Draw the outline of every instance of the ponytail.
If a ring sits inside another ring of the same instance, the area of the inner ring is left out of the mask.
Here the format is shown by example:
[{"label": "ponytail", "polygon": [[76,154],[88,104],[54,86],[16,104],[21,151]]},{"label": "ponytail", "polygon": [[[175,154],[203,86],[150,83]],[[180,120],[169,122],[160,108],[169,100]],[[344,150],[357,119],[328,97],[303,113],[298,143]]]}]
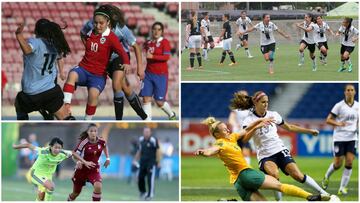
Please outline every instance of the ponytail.
[{"label": "ponytail", "polygon": [[206,118],[206,119],[202,121],[202,125],[203,124],[207,125],[209,129],[209,133],[213,136],[215,137],[215,135],[214,135],[218,130],[218,126],[221,122],[222,121],[218,121],[213,117],[210,117]]}]

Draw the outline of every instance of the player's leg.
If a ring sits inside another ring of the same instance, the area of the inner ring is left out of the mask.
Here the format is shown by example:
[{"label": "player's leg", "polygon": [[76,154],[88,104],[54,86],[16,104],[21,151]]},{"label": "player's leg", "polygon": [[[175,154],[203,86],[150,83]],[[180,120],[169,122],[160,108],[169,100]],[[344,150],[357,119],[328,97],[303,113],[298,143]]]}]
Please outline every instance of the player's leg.
[{"label": "player's leg", "polygon": [[114,98],[113,99],[114,108],[115,112],[115,116],[116,120],[122,120],[123,116],[124,97],[125,97],[122,86],[123,84],[122,82],[125,76],[124,67],[123,68],[122,58],[118,57],[109,62],[107,69],[108,75],[111,77],[112,81],[112,86]]},{"label": "player's leg", "polygon": [[168,116],[169,120],[176,120],[176,115],[174,111],[171,108],[165,97],[166,97],[167,92],[168,80],[167,75],[154,75],[154,81],[153,79],[154,89],[154,98],[156,103],[159,108]]},{"label": "player's leg", "polygon": [[53,193],[55,189],[55,185],[51,180],[47,180],[43,183],[45,184],[43,185],[46,189],[44,201],[52,201],[53,197]]},{"label": "player's leg", "polygon": [[300,66],[304,65],[304,51],[307,46],[306,42],[304,42],[303,39],[300,43],[299,50],[299,62],[298,66]]},{"label": "player's leg", "polygon": [[15,104],[14,104],[16,112],[17,118],[17,120],[29,120],[29,115],[28,117],[27,109],[29,110],[30,106],[33,106],[29,104],[30,101],[24,92],[20,91],[22,92],[18,92],[15,99]]},{"label": "player's leg", "polygon": [[151,120],[152,118],[152,98],[154,90],[154,85],[152,81],[153,76],[154,74],[147,72],[145,72],[145,77],[143,81],[143,86],[139,94],[142,98],[143,96],[143,109],[147,116],[146,120]]},{"label": "player's leg", "polygon": [[[199,65],[199,68],[202,68],[202,57],[200,51],[200,49],[201,45],[198,45],[200,46],[195,49],[196,55],[197,60]],[[201,37],[200,40],[201,42]]]},{"label": "player's leg", "polygon": [[315,71],[317,70],[316,60],[315,53],[315,44],[310,44],[308,45],[309,55],[312,61],[312,70]]},{"label": "player's leg", "polygon": [[73,181],[73,189],[72,193],[69,194],[67,201],[73,201],[78,197],[82,190],[82,188],[84,184],[80,184],[76,183]]},{"label": "player's leg", "polygon": [[[263,160],[265,161],[260,161],[260,170],[264,172],[264,173],[269,175],[273,177],[278,180],[279,180],[279,172],[277,164],[276,165],[275,160],[271,160],[271,158],[269,161]],[[276,201],[281,201],[282,199],[282,193],[278,191],[274,191],[276,192],[274,193]]]},{"label": "player's leg", "polygon": [[145,200],[146,195],[145,178],[147,175],[147,171],[145,166],[142,165],[144,164],[140,164],[140,167],[138,177],[138,187],[140,194],[140,200]]},{"label": "player's leg", "polygon": [[85,120],[91,120],[92,118],[95,114],[98,102],[98,98],[100,94],[100,90],[94,87],[92,87],[88,89],[88,97],[86,109],[85,114]]},{"label": "player's leg", "polygon": [[95,201],[99,201],[101,200],[102,188],[102,183],[98,181],[94,183],[93,186],[94,188],[92,196],[92,200]]},{"label": "player's leg", "polygon": [[352,63],[350,59],[350,55],[353,49],[349,48],[348,49],[348,50],[344,52],[345,63],[348,63],[348,72],[352,72]]},{"label": "player's leg", "polygon": [[340,195],[345,195],[348,193],[347,190],[347,186],[350,180],[350,179],[352,172],[352,165],[354,158],[355,160],[356,148],[356,142],[354,141],[350,141],[345,143],[346,146],[345,147],[346,154],[345,155],[345,167],[342,176],[340,186],[338,193]]},{"label": "player's leg", "polygon": [[139,97],[131,87],[125,75],[123,82],[122,80],[122,87],[126,97],[130,105],[137,114],[142,120],[145,120],[147,118],[147,114],[145,113],[143,108]]},{"label": "player's leg", "polygon": [[187,68],[187,70],[193,70],[194,66],[196,52],[195,48],[196,50],[195,40],[195,36],[190,36],[189,39],[189,55],[190,67]]},{"label": "player's leg", "polygon": [[229,55],[231,62],[229,65],[230,66],[232,66],[236,64],[235,58],[233,52],[232,53],[231,48],[232,38],[225,40],[224,43],[226,42],[226,50]]},{"label": "player's leg", "polygon": [[239,35],[239,44],[236,45],[236,51],[240,49],[243,45],[243,36],[245,35]]},{"label": "player's leg", "polygon": [[345,69],[346,71],[345,62],[347,59],[346,54],[345,56],[346,46],[342,45],[341,44],[340,55],[341,61],[340,66],[338,70],[338,72],[343,72]]},{"label": "player's leg", "polygon": [[250,52],[249,50],[248,39],[248,35],[245,35],[244,37],[243,44],[245,51],[246,54],[248,58],[253,58],[253,57]]},{"label": "player's leg", "polygon": [[207,42],[205,38],[204,41],[203,46],[204,44],[202,51],[202,55],[204,58],[204,60],[207,60],[208,58],[208,54],[207,50],[209,42],[208,41]]},{"label": "player's leg", "polygon": [[227,52],[223,49],[223,50],[220,62],[219,64],[222,65],[226,57]]},{"label": "player's leg", "polygon": [[275,44],[270,44],[269,47],[269,73],[272,74],[274,73],[274,62],[275,50],[276,44],[274,43]]},{"label": "player's leg", "polygon": [[84,185],[85,186],[87,179],[87,174],[86,174],[80,169],[76,169],[74,172],[72,179],[73,185],[73,189],[72,193],[69,194],[67,201],[74,201],[78,196],[81,192]]},{"label": "player's leg", "polygon": [[153,165],[149,168],[148,167],[147,176],[148,192],[145,200],[151,200],[154,196],[155,183],[156,167],[157,166]]},{"label": "player's leg", "polygon": [[69,72],[67,80],[64,85],[63,89],[64,95],[64,102],[65,107],[68,112],[71,112],[70,107],[71,102],[73,94],[75,90],[75,84],[78,83],[82,85],[85,84],[87,76],[85,70],[82,68],[78,66],[76,66]]}]

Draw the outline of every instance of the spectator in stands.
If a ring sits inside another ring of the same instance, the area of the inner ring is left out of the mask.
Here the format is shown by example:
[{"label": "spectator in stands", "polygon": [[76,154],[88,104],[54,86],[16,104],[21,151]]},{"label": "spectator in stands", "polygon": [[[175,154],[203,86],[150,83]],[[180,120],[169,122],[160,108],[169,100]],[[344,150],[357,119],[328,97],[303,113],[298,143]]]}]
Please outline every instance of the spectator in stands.
[{"label": "spectator in stands", "polygon": [[22,33],[24,28],[24,23],[20,23],[15,33],[18,42],[24,55],[24,70],[22,78],[22,91],[17,94],[15,101],[15,107],[18,120],[28,120],[29,118],[28,113],[35,111],[45,110],[51,114],[54,114],[57,119],[68,119],[69,113],[64,107],[64,103],[63,100],[64,96],[59,85],[55,84],[55,80],[58,72],[56,62],[60,71],[62,70],[63,62],[63,57],[70,53],[70,48],[59,25],[46,19],[39,19],[35,25],[35,38],[30,38],[27,42]]},{"label": "spectator in stands", "polygon": [[[124,72],[125,71],[122,65],[122,61],[121,57],[114,52],[111,56],[110,61],[106,68],[109,76],[112,80],[112,84],[114,93],[114,104],[116,120],[123,120],[124,96],[128,100],[130,105],[135,111],[143,120],[147,118],[147,116],[142,107],[140,100],[138,96],[130,86],[128,82]],[[137,73],[141,81],[144,79],[144,67],[143,69],[141,50],[140,46],[137,44],[136,39],[132,32],[125,24],[124,14],[118,7],[108,4],[100,6],[112,11],[111,12],[110,17],[110,23],[112,31],[114,32],[118,39],[122,44],[130,61],[130,48],[132,47],[134,51],[136,59],[137,65]],[[94,28],[94,22],[92,18],[85,24],[80,33],[81,34],[81,38],[85,45],[86,34]]]},{"label": "spectator in stands", "polygon": [[[30,133],[28,137],[29,143],[36,147],[40,146],[39,145],[39,144],[37,140],[37,135],[34,133]],[[38,156],[37,151],[32,151],[32,152],[29,157],[30,160],[32,164],[35,162]]]},{"label": "spectator in stands", "polygon": [[152,98],[153,96],[158,107],[162,109],[167,115],[170,120],[176,120],[176,115],[166,100],[167,89],[168,83],[168,67],[167,62],[170,58],[171,54],[170,49],[170,44],[168,40],[163,37],[164,29],[164,25],[160,22],[156,22],[151,26],[152,34],[151,39],[146,42],[145,41],[145,45],[147,64],[145,74],[145,78],[143,82],[144,83],[142,88],[140,94],[143,98],[143,108],[147,115],[147,120],[152,120]]},{"label": "spectator in stands", "polygon": [[195,56],[195,54],[198,61],[199,67],[199,69],[202,69],[202,64],[200,51],[201,45],[201,36],[204,35],[204,30],[199,20],[198,19],[196,11],[192,11],[191,14],[191,19],[188,20],[186,28],[186,34],[185,38],[188,43],[188,47],[190,51],[190,58],[189,56],[190,62],[190,67],[187,68],[187,70],[193,70],[194,66]]}]

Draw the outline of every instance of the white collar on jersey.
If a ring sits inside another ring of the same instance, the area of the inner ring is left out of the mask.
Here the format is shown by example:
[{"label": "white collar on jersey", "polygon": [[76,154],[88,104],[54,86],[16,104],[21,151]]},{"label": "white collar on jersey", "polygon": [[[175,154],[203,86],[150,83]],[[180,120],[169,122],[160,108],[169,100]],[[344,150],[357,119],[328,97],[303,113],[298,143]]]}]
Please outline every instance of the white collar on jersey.
[{"label": "white collar on jersey", "polygon": [[[157,39],[156,43],[160,43],[163,39],[163,37],[159,37],[161,38]],[[154,41],[153,39],[152,41]]]},{"label": "white collar on jersey", "polygon": [[[107,36],[109,35],[111,31],[110,28],[108,28],[102,33],[102,37]],[[94,29],[90,30],[87,34],[87,36],[90,36]]]}]

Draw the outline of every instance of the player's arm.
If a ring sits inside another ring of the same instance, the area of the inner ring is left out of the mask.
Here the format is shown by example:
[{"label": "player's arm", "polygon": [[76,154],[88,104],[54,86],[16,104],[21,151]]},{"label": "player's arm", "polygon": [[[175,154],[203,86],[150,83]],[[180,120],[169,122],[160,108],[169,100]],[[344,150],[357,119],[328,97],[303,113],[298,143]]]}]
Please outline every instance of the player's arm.
[{"label": "player's arm", "polygon": [[16,36],[16,38],[19,44],[24,55],[26,55],[32,53],[32,49],[30,45],[27,42],[22,33],[24,28],[25,24],[23,21],[22,24],[21,22],[15,32]]},{"label": "player's arm", "polygon": [[276,29],[277,32],[285,38],[288,39],[290,39],[290,35],[287,34],[283,31],[279,29]]},{"label": "player's arm", "polygon": [[329,27],[328,26],[327,31],[331,33],[330,34],[334,36],[335,35],[336,35],[333,30]]},{"label": "player's arm", "polygon": [[219,39],[222,40],[226,31],[224,28],[223,28],[220,35]]},{"label": "player's arm", "polygon": [[66,78],[66,75],[64,71],[64,60],[61,56],[61,58],[57,59],[57,65],[59,72],[60,78],[63,82]]},{"label": "player's arm", "polygon": [[96,164],[90,161],[87,161],[83,159],[80,155],[73,151],[70,152],[72,152],[72,156],[76,158],[75,159],[79,160],[81,162],[88,168],[93,168],[97,165]]},{"label": "player's arm", "polygon": [[294,124],[290,124],[290,123],[285,122],[281,125],[280,125],[282,128],[288,131],[299,133],[310,134],[314,136],[317,136],[319,133],[319,131],[315,129],[310,129],[301,127]]},{"label": "player's arm", "polygon": [[245,127],[241,132],[240,130],[240,135],[238,139],[241,139],[242,142],[245,143],[249,141],[254,134],[256,130],[266,125],[274,125],[272,124],[276,121],[272,118],[261,118],[248,125],[250,126]]},{"label": "player's arm", "polygon": [[164,40],[163,43],[162,52],[163,50],[162,54],[157,54],[157,55],[149,53],[148,51],[147,54],[147,59],[151,59],[155,61],[165,62],[169,60],[170,58],[171,53],[170,49],[171,50],[169,42],[166,40]]},{"label": "player's arm", "polygon": [[17,144],[19,145],[13,144],[12,148],[13,146],[13,149],[17,149],[17,150],[25,148],[30,148],[28,149],[35,150],[36,148],[37,147],[29,143],[25,143],[21,144]]},{"label": "player's arm", "polygon": [[301,28],[303,28],[305,24],[306,23],[302,22],[300,23],[296,23],[296,27]]},{"label": "player's arm", "polygon": [[125,72],[128,68],[129,70],[130,62],[129,58],[122,45],[119,41],[117,37],[115,37],[115,34],[111,36],[110,37],[112,49],[113,50],[121,57],[123,64]]},{"label": "player's arm", "polygon": [[188,43],[188,41],[190,36],[191,24],[187,24],[185,31],[185,38]]},{"label": "player's arm", "polygon": [[156,161],[158,169],[160,166],[161,161],[162,157],[162,152],[161,154],[160,146],[156,151]]},{"label": "player's arm", "polygon": [[342,127],[346,126],[346,122],[338,122],[335,120],[336,116],[334,113],[330,113],[327,117],[326,119],[326,123],[335,127]]},{"label": "player's arm", "polygon": [[355,43],[358,39],[359,35],[359,31],[355,28],[354,29],[355,34],[357,35],[352,38],[352,42]]},{"label": "player's arm", "polygon": [[213,156],[219,153],[220,152],[220,148],[217,146],[212,146],[212,147],[204,149],[200,149],[196,150],[195,155],[198,156],[203,156],[208,157]]},{"label": "player's arm", "polygon": [[137,64],[137,73],[141,81],[142,80],[143,80],[145,76],[143,75],[145,74],[144,71],[145,71],[143,65],[142,58],[142,54],[141,54],[142,52],[141,47],[136,43],[132,45],[135,55]]},{"label": "player's arm", "polygon": [[235,111],[231,111],[229,115],[228,120],[229,124],[234,127],[235,126],[239,127],[239,125],[236,119],[236,113]]}]

